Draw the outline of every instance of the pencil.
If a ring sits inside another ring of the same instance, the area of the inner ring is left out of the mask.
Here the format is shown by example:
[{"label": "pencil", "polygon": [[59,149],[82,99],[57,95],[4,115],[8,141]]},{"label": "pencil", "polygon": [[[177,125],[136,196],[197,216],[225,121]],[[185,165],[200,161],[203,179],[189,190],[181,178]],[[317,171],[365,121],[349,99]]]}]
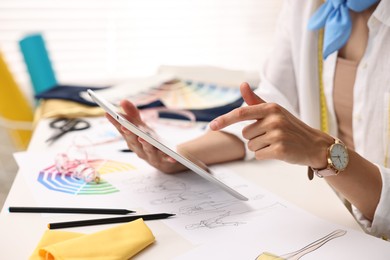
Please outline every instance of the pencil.
[{"label": "pencil", "polygon": [[53,207],[9,207],[9,212],[26,213],[64,213],[85,214],[108,214],[121,215],[125,215],[129,213],[134,213],[135,211],[124,209],[117,209],[95,208],[75,208]]},{"label": "pencil", "polygon": [[163,213],[160,213],[156,214],[136,215],[123,217],[107,218],[99,219],[95,219],[76,221],[62,222],[52,223],[48,224],[48,228],[51,229],[57,229],[73,227],[89,226],[94,225],[108,224],[117,223],[121,223],[128,222],[141,218],[146,221],[147,220],[151,220],[164,219],[176,215],[174,214]]}]

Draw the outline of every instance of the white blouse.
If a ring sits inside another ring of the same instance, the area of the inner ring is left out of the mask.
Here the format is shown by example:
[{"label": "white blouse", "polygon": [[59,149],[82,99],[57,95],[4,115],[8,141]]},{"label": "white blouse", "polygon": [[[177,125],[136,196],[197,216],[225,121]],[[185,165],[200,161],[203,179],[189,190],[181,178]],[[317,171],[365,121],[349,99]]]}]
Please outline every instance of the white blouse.
[{"label": "white blouse", "polygon": [[[366,220],[358,210],[354,207],[354,213],[356,217],[369,233],[379,237],[383,236],[390,237],[390,167],[390,124],[390,0],[381,0],[368,22],[369,34],[366,50],[357,69],[353,97],[353,138],[356,152],[378,166],[380,170],[383,184],[380,200],[372,222]],[[317,50],[318,44],[318,34],[307,29],[308,20],[322,2],[321,0],[285,0],[279,19],[275,35],[274,49],[261,72],[261,82],[255,93],[268,102],[278,103],[312,127],[320,128],[320,107]],[[337,136],[337,123],[334,108],[332,95],[337,53],[333,53],[324,61],[323,76],[324,88],[328,112],[328,121],[330,134]],[[241,133],[242,127],[248,123],[243,122],[230,126],[224,130],[237,136],[246,143]],[[253,159],[255,154],[247,149],[246,159]]]}]

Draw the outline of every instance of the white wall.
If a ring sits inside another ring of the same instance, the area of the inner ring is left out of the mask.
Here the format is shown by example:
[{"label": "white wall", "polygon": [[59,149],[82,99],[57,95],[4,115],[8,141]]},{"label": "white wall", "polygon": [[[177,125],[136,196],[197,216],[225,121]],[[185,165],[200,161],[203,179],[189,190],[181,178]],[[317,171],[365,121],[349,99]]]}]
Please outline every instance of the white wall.
[{"label": "white wall", "polygon": [[43,32],[58,79],[61,83],[115,82],[119,79],[135,76],[152,75],[161,64],[176,65],[209,65],[242,70],[259,70],[271,46],[275,22],[282,0],[110,0],[0,0],[0,48],[18,81],[27,95],[32,93],[28,76],[19,49],[18,42],[26,33]]}]

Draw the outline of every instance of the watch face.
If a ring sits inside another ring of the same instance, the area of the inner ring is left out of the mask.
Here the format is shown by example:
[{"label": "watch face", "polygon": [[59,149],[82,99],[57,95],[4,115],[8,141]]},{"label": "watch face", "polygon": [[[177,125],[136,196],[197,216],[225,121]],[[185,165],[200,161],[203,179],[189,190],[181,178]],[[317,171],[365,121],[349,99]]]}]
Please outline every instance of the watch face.
[{"label": "watch face", "polygon": [[347,166],[349,159],[348,152],[345,147],[344,145],[336,143],[337,144],[332,145],[331,149],[330,150],[330,158],[335,169],[341,171],[339,170],[344,170]]}]

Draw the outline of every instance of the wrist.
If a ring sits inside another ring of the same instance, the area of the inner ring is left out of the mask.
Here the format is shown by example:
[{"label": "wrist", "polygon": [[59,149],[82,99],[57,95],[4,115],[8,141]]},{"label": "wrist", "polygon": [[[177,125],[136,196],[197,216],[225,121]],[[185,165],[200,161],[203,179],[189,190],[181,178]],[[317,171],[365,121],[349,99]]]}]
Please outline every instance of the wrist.
[{"label": "wrist", "polygon": [[322,169],[326,168],[328,164],[327,157],[328,149],[334,142],[334,138],[331,136],[322,132],[320,132],[320,133],[313,143],[314,148],[312,149],[310,161],[308,165],[309,166],[315,169]]},{"label": "wrist", "polygon": [[[349,161],[349,155],[348,150],[344,143],[338,138],[333,138],[333,144],[329,145],[326,151],[326,158],[327,166],[319,168],[311,167],[312,171],[320,178],[328,176],[336,176],[347,168]],[[312,177],[309,173],[309,179]]]}]

